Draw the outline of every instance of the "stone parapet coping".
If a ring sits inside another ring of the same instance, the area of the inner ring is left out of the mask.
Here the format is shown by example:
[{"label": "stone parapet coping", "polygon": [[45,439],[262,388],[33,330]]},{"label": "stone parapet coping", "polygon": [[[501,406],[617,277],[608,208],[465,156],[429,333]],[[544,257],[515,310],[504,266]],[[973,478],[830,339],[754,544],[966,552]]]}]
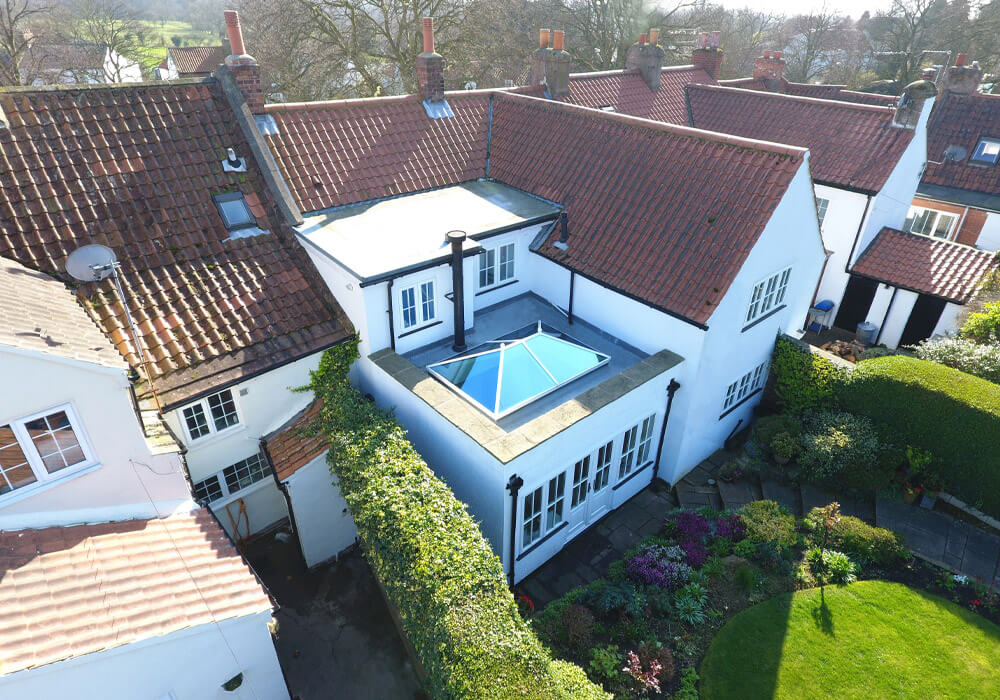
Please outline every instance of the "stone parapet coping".
[{"label": "stone parapet coping", "polygon": [[368,359],[399,382],[492,454],[496,459],[505,464],[647,382],[683,362],[684,358],[666,349],[659,351],[586,391],[510,432],[506,431],[455,393],[434,379],[425,371],[387,347],[370,355]]}]

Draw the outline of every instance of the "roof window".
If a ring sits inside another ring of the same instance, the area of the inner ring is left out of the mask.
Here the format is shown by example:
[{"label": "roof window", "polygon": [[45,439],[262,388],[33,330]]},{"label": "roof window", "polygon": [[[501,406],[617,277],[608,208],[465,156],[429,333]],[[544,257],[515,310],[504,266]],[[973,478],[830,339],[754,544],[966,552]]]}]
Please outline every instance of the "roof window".
[{"label": "roof window", "polygon": [[256,221],[242,192],[232,192],[213,196],[213,198],[221,216],[228,230],[235,231],[256,226]]},{"label": "roof window", "polygon": [[991,138],[982,138],[977,145],[970,159],[971,162],[986,164],[991,165],[995,165],[1000,157],[1000,140]]}]

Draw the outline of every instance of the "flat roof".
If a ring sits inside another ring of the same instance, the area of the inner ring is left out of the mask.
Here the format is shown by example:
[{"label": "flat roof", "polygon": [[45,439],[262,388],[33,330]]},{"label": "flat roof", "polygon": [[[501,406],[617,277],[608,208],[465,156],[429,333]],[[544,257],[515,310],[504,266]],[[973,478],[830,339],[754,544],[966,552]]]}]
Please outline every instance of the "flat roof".
[{"label": "flat roof", "polygon": [[372,283],[447,260],[451,252],[445,236],[449,230],[461,230],[469,235],[463,247],[467,254],[482,248],[476,239],[556,218],[561,207],[499,182],[480,180],[397,197],[333,208],[305,216],[303,224],[295,228],[300,238],[348,270],[363,283]]}]

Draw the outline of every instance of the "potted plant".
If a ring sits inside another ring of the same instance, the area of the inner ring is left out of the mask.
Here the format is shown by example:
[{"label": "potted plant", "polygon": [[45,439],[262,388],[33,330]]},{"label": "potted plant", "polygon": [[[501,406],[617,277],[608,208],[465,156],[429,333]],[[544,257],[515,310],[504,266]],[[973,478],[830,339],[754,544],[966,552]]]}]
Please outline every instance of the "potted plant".
[{"label": "potted plant", "polygon": [[727,483],[731,483],[739,481],[743,476],[743,471],[734,463],[730,463],[723,468],[719,473],[720,479]]},{"label": "potted plant", "polygon": [[911,483],[906,483],[903,488],[902,494],[903,502],[907,504],[913,504],[921,494],[921,488]]},{"label": "potted plant", "polygon": [[921,480],[921,485],[923,489],[923,497],[920,505],[925,508],[929,509],[933,508],[939,495],[943,488],[943,482],[939,475],[927,469],[923,474]]},{"label": "potted plant", "polygon": [[774,456],[775,461],[780,465],[784,465],[791,461],[799,452],[799,443],[793,436],[788,433],[779,433],[773,440],[771,446]]}]

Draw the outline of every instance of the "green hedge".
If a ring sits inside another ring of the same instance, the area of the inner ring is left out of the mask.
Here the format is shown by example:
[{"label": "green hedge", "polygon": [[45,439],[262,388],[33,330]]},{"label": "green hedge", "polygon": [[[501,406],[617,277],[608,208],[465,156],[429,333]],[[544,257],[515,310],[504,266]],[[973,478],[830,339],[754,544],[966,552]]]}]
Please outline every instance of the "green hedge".
[{"label": "green hedge", "polygon": [[921,447],[934,455],[933,467],[937,469],[947,491],[995,516],[1000,516],[1000,386],[982,379],[936,363],[905,356],[891,356],[860,362],[839,390],[838,400],[843,409],[872,419],[890,428],[898,443]]},{"label": "green hedge", "polygon": [[772,361],[772,369],[775,379],[775,392],[780,408],[785,412],[798,413],[810,409],[828,409],[835,403],[835,395],[846,375],[846,371],[828,359],[812,352],[803,344],[782,335],[777,339]]},{"label": "green hedge", "polygon": [[357,356],[357,341],[325,351],[309,387],[324,404],[310,430],[328,435],[332,443],[328,458],[356,523],[371,566],[399,612],[404,630],[427,673],[426,689],[433,698],[609,698],[578,666],[553,660],[519,614],[500,563],[462,503],[429,469],[392,416],[365,400],[347,379],[348,369]]}]

